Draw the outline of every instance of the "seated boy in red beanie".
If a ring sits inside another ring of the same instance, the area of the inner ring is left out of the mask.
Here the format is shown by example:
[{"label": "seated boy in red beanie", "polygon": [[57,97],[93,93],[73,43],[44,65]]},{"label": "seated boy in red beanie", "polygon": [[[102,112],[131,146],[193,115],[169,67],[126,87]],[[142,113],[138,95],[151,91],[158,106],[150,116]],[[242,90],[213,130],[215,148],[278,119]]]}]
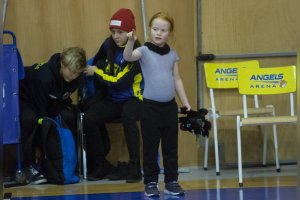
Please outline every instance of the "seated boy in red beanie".
[{"label": "seated boy in red beanie", "polygon": [[[128,9],[122,8],[115,13],[111,18],[109,26],[112,35],[104,41],[95,57],[92,65],[85,70],[85,74],[89,76],[93,76],[96,87],[105,85],[107,90],[107,96],[103,99],[93,104],[85,113],[83,124],[83,128],[87,138],[87,146],[93,154],[95,166],[91,173],[88,174],[88,180],[97,180],[105,178],[112,180],[119,180],[126,179],[126,182],[131,183],[138,182],[142,179],[140,163],[140,147],[139,130],[136,122],[140,117],[140,106],[142,98],[142,94],[144,85],[140,67],[138,62],[128,62],[124,60],[123,55],[124,48],[127,42],[127,33],[135,29],[135,20],[132,11]],[[116,118],[121,119],[124,129],[125,137],[129,154],[129,164],[119,163],[117,172],[111,173],[108,163],[105,158],[110,151],[104,147],[110,146],[109,137],[102,137],[99,129],[99,125]],[[139,41],[135,41],[135,48],[140,46]]]}]

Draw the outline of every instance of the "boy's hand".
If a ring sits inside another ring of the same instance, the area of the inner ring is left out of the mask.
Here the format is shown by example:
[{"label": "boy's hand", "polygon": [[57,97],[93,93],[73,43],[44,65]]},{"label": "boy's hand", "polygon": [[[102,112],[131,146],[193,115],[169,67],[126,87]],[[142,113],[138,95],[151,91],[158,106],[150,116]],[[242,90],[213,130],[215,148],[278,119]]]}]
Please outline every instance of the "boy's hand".
[{"label": "boy's hand", "polygon": [[83,71],[84,74],[88,76],[92,76],[95,72],[97,68],[96,66],[92,66],[88,65]]}]

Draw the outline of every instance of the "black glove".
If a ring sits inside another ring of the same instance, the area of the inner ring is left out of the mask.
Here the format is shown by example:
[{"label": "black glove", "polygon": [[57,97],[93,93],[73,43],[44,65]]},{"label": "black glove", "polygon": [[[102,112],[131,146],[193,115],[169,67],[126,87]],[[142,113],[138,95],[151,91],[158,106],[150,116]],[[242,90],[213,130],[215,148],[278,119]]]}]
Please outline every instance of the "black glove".
[{"label": "black glove", "polygon": [[208,110],[204,108],[202,108],[197,111],[192,111],[194,110],[187,111],[185,107],[179,109],[179,113],[182,114],[187,115],[184,117],[179,117],[180,129],[184,131],[188,131],[197,135],[201,135],[205,137],[208,137],[209,135],[209,130],[211,130],[211,123],[207,120],[205,116],[208,114]]}]

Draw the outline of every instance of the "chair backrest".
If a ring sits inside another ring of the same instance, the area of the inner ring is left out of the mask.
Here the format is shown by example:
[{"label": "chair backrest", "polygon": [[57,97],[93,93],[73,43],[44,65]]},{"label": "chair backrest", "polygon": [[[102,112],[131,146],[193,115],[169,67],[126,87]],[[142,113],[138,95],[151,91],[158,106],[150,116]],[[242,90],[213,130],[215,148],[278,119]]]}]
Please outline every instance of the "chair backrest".
[{"label": "chair backrest", "polygon": [[[215,110],[214,89],[229,89],[238,88],[237,73],[237,71],[241,68],[248,68],[252,69],[255,68],[259,68],[259,62],[256,60],[253,60],[249,61],[238,62],[218,63],[204,63],[205,74],[207,87],[208,87],[210,92],[211,108],[213,113],[216,112]],[[255,95],[255,107],[259,107],[258,104],[258,100]]]},{"label": "chair backrest", "polygon": [[[290,108],[291,116],[294,116],[294,99],[293,94],[296,90],[296,66],[284,66],[282,67],[277,67],[259,68],[253,69],[245,68],[238,70],[238,77],[239,93],[243,95],[243,105],[245,109],[247,108],[247,104],[246,100],[245,95],[262,95],[281,94],[290,93]],[[244,117],[247,117],[247,110],[243,110],[245,113]]]},{"label": "chair backrest", "polygon": [[259,63],[256,59],[251,61],[238,62],[222,63],[204,63],[205,74],[206,78],[207,87],[210,88],[216,89],[229,88],[238,88],[237,76],[237,72],[239,68],[257,68],[259,67]]}]

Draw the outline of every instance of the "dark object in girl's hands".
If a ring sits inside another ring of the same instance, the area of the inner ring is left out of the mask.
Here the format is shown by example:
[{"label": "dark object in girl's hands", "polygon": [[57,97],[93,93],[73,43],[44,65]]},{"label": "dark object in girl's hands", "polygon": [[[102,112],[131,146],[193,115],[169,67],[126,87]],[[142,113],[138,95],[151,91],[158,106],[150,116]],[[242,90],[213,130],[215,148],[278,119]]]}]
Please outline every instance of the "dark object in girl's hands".
[{"label": "dark object in girl's hands", "polygon": [[211,130],[211,124],[206,118],[207,113],[208,115],[208,110],[204,108],[202,108],[197,111],[189,110],[188,112],[187,109],[185,107],[181,107],[180,109],[179,107],[179,113],[182,114],[187,115],[183,117],[179,117],[180,129],[184,131],[188,131],[197,135],[201,135],[204,137],[208,137],[209,135],[209,130]]}]

